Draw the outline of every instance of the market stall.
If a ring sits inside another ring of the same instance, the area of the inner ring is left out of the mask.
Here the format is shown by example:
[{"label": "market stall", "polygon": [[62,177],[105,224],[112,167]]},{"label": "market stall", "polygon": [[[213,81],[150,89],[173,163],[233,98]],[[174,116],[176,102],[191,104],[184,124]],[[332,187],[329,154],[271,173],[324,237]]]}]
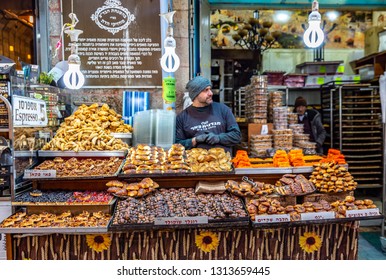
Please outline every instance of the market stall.
[{"label": "market stall", "polygon": [[353,195],[357,183],[344,165],[329,161],[327,157],[312,166],[298,166],[302,154],[298,152],[290,154],[286,162],[286,151],[278,151],[273,158],[274,166],[259,168],[237,168],[235,160],[221,148],[185,150],[182,145],[174,144],[168,149],[143,143],[132,147],[113,137],[108,133],[132,129],[118,120],[110,120],[104,116],[106,111],[114,118],[118,118],[107,105],[82,105],[74,114],[65,119],[55,136],[37,152],[37,162],[24,171],[24,179],[30,182],[33,187],[17,194],[11,202],[16,211],[0,224],[0,232],[7,235],[7,259],[357,259],[359,220],[381,218],[379,211],[370,199],[357,200]]}]

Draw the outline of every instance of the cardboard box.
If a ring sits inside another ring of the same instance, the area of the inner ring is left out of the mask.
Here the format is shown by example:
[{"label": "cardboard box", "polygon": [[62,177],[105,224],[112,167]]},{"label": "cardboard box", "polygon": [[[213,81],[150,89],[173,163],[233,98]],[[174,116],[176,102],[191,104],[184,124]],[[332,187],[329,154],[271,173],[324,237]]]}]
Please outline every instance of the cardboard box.
[{"label": "cardboard box", "polygon": [[375,53],[377,53],[379,48],[379,37],[378,33],[381,31],[383,31],[383,27],[382,27],[375,26],[370,28],[365,31],[365,38],[364,55],[366,56]]},{"label": "cardboard box", "polygon": [[249,154],[250,140],[250,136],[253,134],[259,134],[257,135],[266,134],[272,134],[273,127],[273,123],[261,124],[249,123],[248,126],[248,152]]}]

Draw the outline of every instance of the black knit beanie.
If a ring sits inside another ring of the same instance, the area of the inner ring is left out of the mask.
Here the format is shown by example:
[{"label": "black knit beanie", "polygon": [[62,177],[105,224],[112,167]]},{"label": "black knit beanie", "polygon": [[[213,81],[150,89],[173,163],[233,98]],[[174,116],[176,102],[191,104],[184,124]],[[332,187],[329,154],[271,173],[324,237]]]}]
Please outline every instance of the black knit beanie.
[{"label": "black knit beanie", "polygon": [[294,105],[295,109],[300,106],[304,106],[307,107],[307,103],[305,99],[304,98],[300,96],[301,97],[296,98],[295,103]]},{"label": "black knit beanie", "polygon": [[189,81],[186,86],[186,91],[187,89],[189,93],[189,97],[190,97],[192,101],[206,88],[209,86],[212,86],[211,82],[207,79],[201,76],[196,76],[196,77]]}]

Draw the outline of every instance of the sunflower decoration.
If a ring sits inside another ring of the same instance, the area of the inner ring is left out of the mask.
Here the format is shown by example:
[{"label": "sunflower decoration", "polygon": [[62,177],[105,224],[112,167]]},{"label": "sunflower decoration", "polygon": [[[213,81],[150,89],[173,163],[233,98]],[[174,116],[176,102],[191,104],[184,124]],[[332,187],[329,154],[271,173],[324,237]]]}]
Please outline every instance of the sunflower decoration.
[{"label": "sunflower decoration", "polygon": [[86,235],[86,237],[87,245],[93,250],[97,252],[103,252],[101,251],[106,250],[110,247],[111,243],[111,240],[109,235],[105,234],[98,234],[94,235]]},{"label": "sunflower decoration", "polygon": [[208,231],[204,231],[206,232],[200,232],[202,233],[196,235],[195,242],[196,246],[200,249],[205,252],[211,252],[209,251],[214,250],[218,247],[219,243],[218,235],[215,233]]},{"label": "sunflower decoration", "polygon": [[305,232],[303,236],[300,237],[299,242],[300,247],[306,252],[309,253],[311,253],[315,251],[318,251],[322,245],[322,241],[320,237],[320,236],[313,232]]}]

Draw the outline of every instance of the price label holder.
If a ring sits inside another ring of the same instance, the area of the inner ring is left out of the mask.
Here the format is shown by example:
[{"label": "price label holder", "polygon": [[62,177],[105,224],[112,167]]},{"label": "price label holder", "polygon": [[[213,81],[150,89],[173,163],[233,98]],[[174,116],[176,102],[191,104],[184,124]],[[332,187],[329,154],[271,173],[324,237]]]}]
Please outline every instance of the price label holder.
[{"label": "price label holder", "polygon": [[261,135],[267,135],[268,133],[268,129],[269,131],[268,126],[269,125],[264,124],[263,126],[262,124],[261,131]]},{"label": "price label holder", "polygon": [[359,218],[368,217],[379,216],[380,214],[379,209],[377,208],[373,208],[371,209],[351,210],[347,210],[346,213],[346,218]]},{"label": "price label holder", "polygon": [[56,178],[56,170],[25,170],[24,173],[24,179],[33,179],[42,178],[40,179],[47,178]]},{"label": "price label holder", "polygon": [[290,215],[288,214],[279,214],[275,215],[255,215],[255,220],[254,222],[258,224],[275,223],[286,222],[290,222]]},{"label": "price label holder", "polygon": [[305,213],[301,213],[301,219],[302,221],[315,220],[322,220],[331,219],[335,219],[335,213],[331,211],[329,212],[315,212]]},{"label": "price label holder", "polygon": [[198,216],[194,217],[156,217],[154,223],[154,225],[188,225],[203,224],[207,224],[208,222],[208,217],[206,216]]}]

